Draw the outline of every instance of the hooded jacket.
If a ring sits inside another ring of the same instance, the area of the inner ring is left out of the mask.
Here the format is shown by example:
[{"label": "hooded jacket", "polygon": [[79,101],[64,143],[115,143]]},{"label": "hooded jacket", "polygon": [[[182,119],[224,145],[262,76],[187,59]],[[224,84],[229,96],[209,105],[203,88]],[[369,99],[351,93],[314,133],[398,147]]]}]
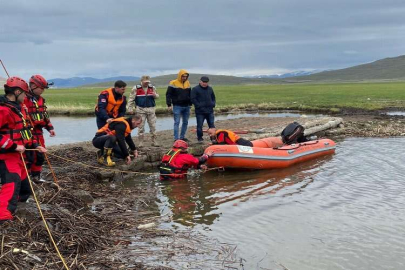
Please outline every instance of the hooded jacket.
[{"label": "hooded jacket", "polygon": [[191,101],[190,97],[191,89],[189,81],[187,80],[183,83],[181,79],[182,75],[187,74],[189,73],[185,70],[181,69],[178,74],[177,79],[175,80],[170,81],[166,94],[166,103],[169,108],[173,105],[186,107],[184,106],[191,106]]}]

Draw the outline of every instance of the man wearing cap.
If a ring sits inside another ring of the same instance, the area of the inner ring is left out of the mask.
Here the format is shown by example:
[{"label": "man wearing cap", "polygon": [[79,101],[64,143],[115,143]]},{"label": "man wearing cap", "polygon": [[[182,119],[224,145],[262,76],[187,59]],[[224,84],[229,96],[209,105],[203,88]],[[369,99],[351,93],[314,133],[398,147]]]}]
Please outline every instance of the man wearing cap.
[{"label": "man wearing cap", "polygon": [[152,136],[152,146],[159,146],[157,141],[156,128],[155,99],[159,98],[156,88],[152,85],[150,80],[150,76],[145,75],[141,77],[141,85],[135,85],[132,90],[128,102],[127,111],[130,112],[134,112],[134,111],[142,117],[142,122],[139,127],[138,136],[139,142],[138,147],[142,147],[144,138],[144,127],[146,120],[147,120]]},{"label": "man wearing cap", "polygon": [[191,94],[191,102],[194,104],[197,124],[197,136],[198,142],[203,143],[203,125],[205,120],[206,120],[209,128],[215,128],[214,121],[214,109],[216,102],[215,95],[213,89],[208,85],[209,79],[207,76],[203,76],[200,80],[199,84],[192,89]]}]

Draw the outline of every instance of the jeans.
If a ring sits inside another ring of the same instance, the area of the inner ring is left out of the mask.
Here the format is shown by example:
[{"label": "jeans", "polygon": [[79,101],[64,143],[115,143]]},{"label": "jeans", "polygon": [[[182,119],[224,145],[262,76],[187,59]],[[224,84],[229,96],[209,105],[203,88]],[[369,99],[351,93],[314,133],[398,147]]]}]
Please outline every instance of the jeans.
[{"label": "jeans", "polygon": [[198,140],[203,140],[203,128],[204,120],[206,120],[209,128],[215,128],[214,123],[214,113],[212,112],[213,113],[200,114],[196,114],[197,128],[197,136]]},{"label": "jeans", "polygon": [[[181,106],[173,106],[174,122],[174,138],[175,140],[180,139],[184,139],[186,131],[187,131],[188,124],[188,120],[190,115],[190,107],[188,106],[185,107]],[[182,118],[182,124],[180,136],[179,138],[179,132],[180,118]]]}]

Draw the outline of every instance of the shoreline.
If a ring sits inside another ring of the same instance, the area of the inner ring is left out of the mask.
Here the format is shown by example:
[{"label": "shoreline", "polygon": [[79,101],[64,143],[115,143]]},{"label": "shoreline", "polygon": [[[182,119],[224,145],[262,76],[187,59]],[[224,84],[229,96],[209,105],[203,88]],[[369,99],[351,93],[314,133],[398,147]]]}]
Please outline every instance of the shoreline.
[{"label": "shoreline", "polygon": [[[95,148],[88,142],[65,144],[49,147],[49,153],[65,158],[62,159],[49,155],[50,161],[58,180],[59,189],[52,181],[52,175],[48,166],[44,166],[44,177],[48,182],[35,185],[35,191],[41,203],[42,208],[63,256],[72,269],[115,269],[119,268],[152,269],[175,269],[176,256],[171,253],[177,243],[191,243],[182,251],[184,255],[196,254],[202,250],[208,250],[200,255],[206,259],[214,261],[216,257],[231,257],[235,259],[226,262],[226,266],[237,268],[239,259],[236,254],[224,254],[208,252],[209,248],[203,249],[205,242],[208,246],[213,240],[200,235],[193,237],[204,241],[190,241],[190,234],[199,234],[191,229],[184,231],[168,230],[159,228],[159,223],[171,221],[169,216],[161,216],[156,204],[158,188],[153,177],[157,177],[156,167],[161,156],[173,143],[172,130],[158,132],[160,147],[149,147],[150,134],[146,135],[146,146],[141,148],[139,160],[130,165],[125,165],[119,161],[115,169],[130,171],[140,171],[145,173],[145,177],[138,177],[133,182],[133,175],[110,172],[96,163]],[[18,205],[15,221],[4,223],[1,228],[3,238],[0,268],[30,267],[59,268],[63,266],[57,256],[39,217],[32,197],[28,203]],[[381,115],[377,113],[371,114],[348,113],[340,116],[344,121],[342,127],[322,132],[319,136],[337,139],[352,137],[382,137],[405,136],[405,117]],[[254,121],[247,117],[235,119],[222,120],[215,123],[221,128],[246,129],[264,127],[278,129],[297,119],[292,117],[276,118],[257,117]],[[189,127],[187,136],[191,141],[192,152],[198,154],[206,146],[197,144],[195,134],[191,130],[195,127]],[[172,243],[172,250],[164,245],[156,245],[163,239]],[[32,256],[13,252],[14,248],[25,250]],[[123,185],[122,180],[132,181],[133,185],[129,188]],[[147,261],[148,256],[155,258],[155,262]],[[135,242],[142,243],[141,247],[132,245]],[[301,117],[300,121],[307,121],[306,117]],[[225,268],[219,262],[218,269]],[[141,229],[140,225],[144,225],[149,228]],[[191,257],[189,263],[194,263]]]}]

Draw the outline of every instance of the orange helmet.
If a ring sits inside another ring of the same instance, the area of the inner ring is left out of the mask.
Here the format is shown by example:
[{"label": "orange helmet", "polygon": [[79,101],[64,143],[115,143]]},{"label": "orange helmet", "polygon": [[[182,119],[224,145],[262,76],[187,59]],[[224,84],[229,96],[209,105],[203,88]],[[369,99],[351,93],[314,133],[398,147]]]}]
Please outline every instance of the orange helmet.
[{"label": "orange helmet", "polygon": [[173,148],[176,148],[186,150],[188,149],[188,143],[183,140],[176,140],[173,145]]},{"label": "orange helmet", "polygon": [[36,85],[37,87],[45,89],[49,88],[48,83],[43,76],[39,75],[32,75],[29,81],[30,85],[31,83]]},{"label": "orange helmet", "polygon": [[4,87],[15,88],[19,88],[25,92],[28,93],[29,91],[27,83],[22,79],[19,77],[11,77],[9,78],[8,78]]}]

